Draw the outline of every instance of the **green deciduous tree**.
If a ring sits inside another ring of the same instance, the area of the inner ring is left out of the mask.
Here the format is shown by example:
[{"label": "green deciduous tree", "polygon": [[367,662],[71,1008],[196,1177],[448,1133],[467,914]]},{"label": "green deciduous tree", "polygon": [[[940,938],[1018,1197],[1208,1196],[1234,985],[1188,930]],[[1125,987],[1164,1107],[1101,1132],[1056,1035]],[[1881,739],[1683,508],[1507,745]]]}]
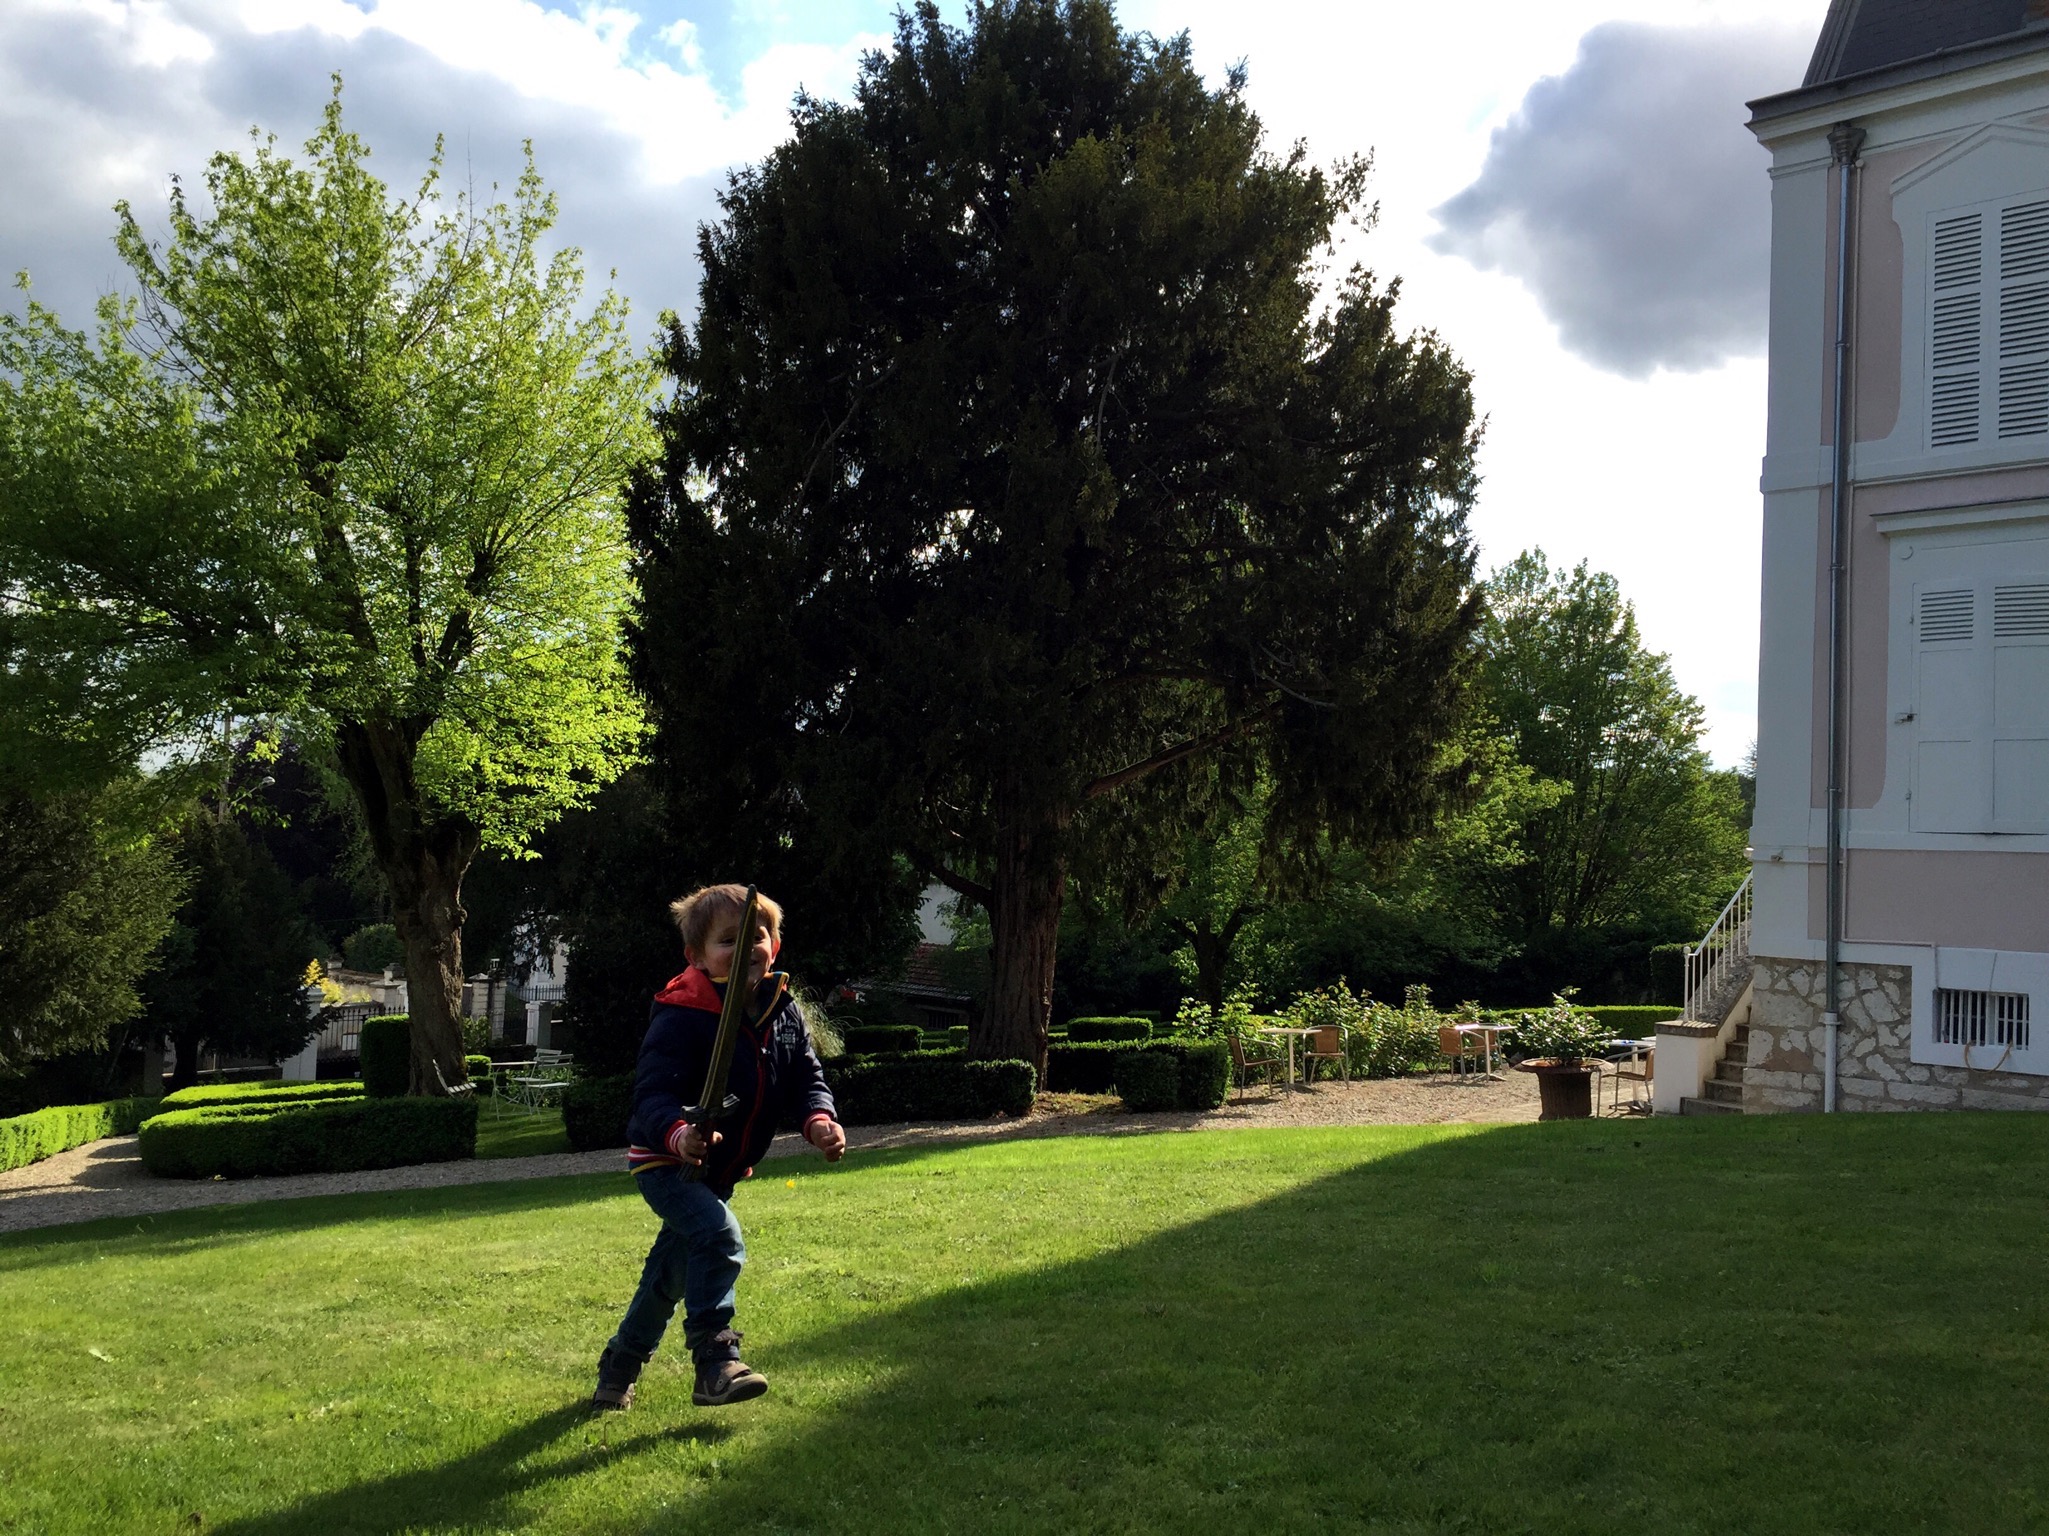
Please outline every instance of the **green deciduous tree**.
[{"label": "green deciduous tree", "polygon": [[338,89],[301,165],[265,141],[210,162],[204,209],[174,183],[167,241],[158,247],[124,205],[117,243],[140,288],[140,305],[103,304],[96,338],[68,330],[38,306],[0,320],[0,699],[39,756],[123,761],[191,746],[200,722],[226,716],[277,719],[305,747],[332,755],[389,889],[411,981],[415,1091],[460,1079],[461,878],[481,845],[515,849],[615,772],[638,740],[639,722],[616,651],[628,588],[616,493],[647,442],[648,369],[624,335],[622,304],[607,294],[585,313],[576,253],[544,251],[555,208],[529,163],[510,202],[441,201],[438,154],[414,197],[397,198],[368,170],[364,145],[343,126]]},{"label": "green deciduous tree", "polygon": [[1268,781],[1276,845],[1310,847],[1318,834],[1371,845],[1429,824],[1477,618],[1465,524],[1477,430],[1466,373],[1434,338],[1397,332],[1393,289],[1358,271],[1322,287],[1334,223],[1362,207],[1364,164],[1322,174],[1297,151],[1269,153],[1237,72],[1212,91],[1193,68],[1188,42],[1123,34],[1103,0],[994,0],[955,30],[927,3],[901,18],[894,46],[865,61],[852,105],[800,100],[790,143],[734,179],[701,243],[704,273],[696,324],[671,328],[665,463],[633,500],[643,592],[635,665],[672,761],[747,765],[724,811],[771,829],[798,822],[832,855],[892,845],[990,912],[992,994],[971,1049],[1042,1061],[1059,923],[1070,871],[1084,847],[1158,861],[1199,807],[1202,783]]},{"label": "green deciduous tree", "polygon": [[1677,686],[1666,658],[1647,650],[1614,578],[1581,565],[1569,572],[1552,570],[1540,551],[1522,555],[1491,577],[1480,690],[1521,764],[1564,793],[1522,820],[1516,838],[1522,857],[1469,872],[1494,905],[1507,936],[1523,951],[1571,950],[1591,935],[1637,932],[1672,936],[1698,932],[1743,877],[1746,832],[1737,775],[1713,771],[1701,743],[1700,705]]}]

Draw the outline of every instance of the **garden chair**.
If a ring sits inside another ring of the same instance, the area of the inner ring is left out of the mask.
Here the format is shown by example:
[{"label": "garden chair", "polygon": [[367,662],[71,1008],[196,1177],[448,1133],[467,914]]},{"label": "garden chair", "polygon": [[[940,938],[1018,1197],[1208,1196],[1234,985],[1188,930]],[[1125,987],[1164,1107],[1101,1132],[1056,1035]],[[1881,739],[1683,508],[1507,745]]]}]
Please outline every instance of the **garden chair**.
[{"label": "garden chair", "polygon": [[538,1111],[547,1109],[557,1101],[574,1076],[571,1056],[567,1053],[549,1048],[537,1049],[530,1071],[524,1074],[507,1076],[508,1095],[525,1107]]},{"label": "garden chair", "polygon": [[1650,1091],[1654,1078],[1655,1047],[1633,1053],[1623,1061],[1605,1063],[1613,1083],[1611,1108],[1618,1114],[1622,1112],[1620,1101],[1621,1086],[1625,1081],[1632,1084],[1632,1100],[1628,1110],[1632,1113],[1642,1113],[1650,1111],[1644,1096]]},{"label": "garden chair", "polygon": [[1478,1084],[1481,1069],[1482,1051],[1474,1036],[1454,1025],[1439,1025],[1438,1040],[1440,1054],[1447,1060],[1454,1076],[1458,1076],[1463,1068],[1469,1083]]},{"label": "garden chair", "polygon": [[1241,1101],[1254,1073],[1264,1070],[1268,1084],[1273,1085],[1274,1073],[1283,1066],[1281,1058],[1275,1055],[1248,1057],[1245,1053],[1241,1038],[1235,1033],[1229,1036],[1232,1063]]},{"label": "garden chair", "polygon": [[1313,1081],[1314,1064],[1319,1061],[1333,1061],[1337,1063],[1343,1080],[1349,1082],[1348,1060],[1341,1028],[1334,1026],[1318,1027],[1315,1034],[1309,1038],[1304,1055],[1304,1080]]}]

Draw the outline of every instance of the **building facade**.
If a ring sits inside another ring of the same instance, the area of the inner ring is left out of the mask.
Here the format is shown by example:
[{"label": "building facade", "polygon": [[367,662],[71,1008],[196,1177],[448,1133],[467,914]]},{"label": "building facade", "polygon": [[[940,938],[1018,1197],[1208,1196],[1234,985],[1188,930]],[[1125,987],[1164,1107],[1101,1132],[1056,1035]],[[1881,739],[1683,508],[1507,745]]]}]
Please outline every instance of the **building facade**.
[{"label": "building facade", "polygon": [[2049,0],[1835,0],[1803,86],[1751,104],[1751,128],[1771,156],[1773,226],[1758,751],[1750,952],[1754,964],[1741,1083],[1745,1110],[2049,1107]]}]

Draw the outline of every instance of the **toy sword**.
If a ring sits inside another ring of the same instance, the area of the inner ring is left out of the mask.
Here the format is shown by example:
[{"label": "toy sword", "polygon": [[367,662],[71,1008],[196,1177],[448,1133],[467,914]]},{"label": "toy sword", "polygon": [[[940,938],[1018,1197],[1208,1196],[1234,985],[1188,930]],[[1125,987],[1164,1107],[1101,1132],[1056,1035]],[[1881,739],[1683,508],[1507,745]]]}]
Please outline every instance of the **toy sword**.
[{"label": "toy sword", "polygon": [[[682,1118],[701,1133],[706,1143],[705,1160],[709,1160],[711,1133],[738,1108],[738,1097],[728,1091],[730,1072],[741,1022],[753,989],[748,982],[758,903],[758,889],[751,885],[747,888],[712,1055],[703,1089],[696,1104],[684,1109]],[[685,1164],[682,1169],[683,1178],[695,1181],[704,1177],[704,1164]]]}]

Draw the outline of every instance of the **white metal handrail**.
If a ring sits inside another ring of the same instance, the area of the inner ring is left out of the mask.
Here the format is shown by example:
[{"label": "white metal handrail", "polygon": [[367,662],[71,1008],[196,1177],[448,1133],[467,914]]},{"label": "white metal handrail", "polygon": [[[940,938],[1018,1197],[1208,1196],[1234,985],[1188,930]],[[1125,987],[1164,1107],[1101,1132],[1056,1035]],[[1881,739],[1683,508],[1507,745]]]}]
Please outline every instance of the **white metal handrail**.
[{"label": "white metal handrail", "polygon": [[1749,960],[1752,925],[1752,879],[1748,874],[1736,893],[1732,896],[1698,945],[1690,947],[1686,954],[1684,1016],[1688,1021],[1703,1022],[1700,1007],[1714,999]]}]

